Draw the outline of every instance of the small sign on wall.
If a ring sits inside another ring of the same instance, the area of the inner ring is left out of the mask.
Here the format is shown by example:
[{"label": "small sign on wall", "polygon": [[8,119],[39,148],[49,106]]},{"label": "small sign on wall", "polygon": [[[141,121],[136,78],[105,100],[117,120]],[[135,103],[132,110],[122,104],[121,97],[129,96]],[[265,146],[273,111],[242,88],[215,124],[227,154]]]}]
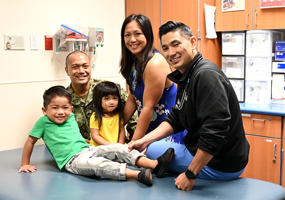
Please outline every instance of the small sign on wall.
[{"label": "small sign on wall", "polygon": [[221,0],[222,2],[222,12],[236,11],[241,10],[245,10],[245,0]]},{"label": "small sign on wall", "polygon": [[285,7],[285,0],[260,0],[260,7],[261,9],[266,8],[274,8]]}]

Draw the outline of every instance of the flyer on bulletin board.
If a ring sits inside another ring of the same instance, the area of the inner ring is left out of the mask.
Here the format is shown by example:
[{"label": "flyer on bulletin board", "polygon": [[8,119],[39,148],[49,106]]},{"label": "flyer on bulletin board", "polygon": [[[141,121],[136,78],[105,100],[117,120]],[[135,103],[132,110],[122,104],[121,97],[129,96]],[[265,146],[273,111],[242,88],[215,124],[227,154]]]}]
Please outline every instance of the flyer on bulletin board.
[{"label": "flyer on bulletin board", "polygon": [[222,12],[236,11],[241,10],[245,10],[245,0],[222,0]]},{"label": "flyer on bulletin board", "polygon": [[285,0],[260,0],[260,6],[261,10],[263,8],[272,8],[285,7]]}]

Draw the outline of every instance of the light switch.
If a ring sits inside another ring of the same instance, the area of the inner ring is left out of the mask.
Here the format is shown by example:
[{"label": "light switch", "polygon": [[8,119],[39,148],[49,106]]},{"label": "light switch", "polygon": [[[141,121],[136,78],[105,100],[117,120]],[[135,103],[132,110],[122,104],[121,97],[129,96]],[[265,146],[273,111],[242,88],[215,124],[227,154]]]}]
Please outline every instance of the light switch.
[{"label": "light switch", "polygon": [[38,50],[39,48],[39,43],[38,39],[39,39],[38,35],[30,35],[30,46],[31,50]]}]

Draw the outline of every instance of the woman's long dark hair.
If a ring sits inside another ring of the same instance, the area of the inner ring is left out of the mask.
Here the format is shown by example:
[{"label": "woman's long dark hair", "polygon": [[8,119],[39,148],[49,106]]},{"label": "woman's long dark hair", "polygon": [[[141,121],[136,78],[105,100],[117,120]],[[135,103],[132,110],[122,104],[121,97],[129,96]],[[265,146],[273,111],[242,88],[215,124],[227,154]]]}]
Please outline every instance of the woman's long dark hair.
[{"label": "woman's long dark hair", "polygon": [[125,44],[124,38],[126,25],[134,20],[138,23],[142,31],[146,38],[147,42],[147,43],[142,53],[141,59],[137,62],[137,68],[138,72],[136,78],[138,85],[142,85],[141,84],[143,73],[148,62],[154,55],[156,49],[153,45],[154,40],[152,28],[151,23],[147,16],[143,15],[140,15],[132,14],[124,20],[121,30],[121,50],[122,54],[120,64],[121,69],[120,70],[121,73],[126,80],[129,85],[131,85],[130,79],[130,75],[135,56],[128,50]]},{"label": "woman's long dark hair", "polygon": [[109,95],[113,95],[118,97],[118,106],[114,111],[116,114],[119,113],[119,120],[120,122],[123,118],[123,110],[124,110],[118,87],[115,83],[108,81],[103,81],[96,85],[94,89],[93,90],[93,112],[95,112],[95,118],[98,120],[99,124],[99,129],[100,129],[102,122],[102,118],[104,114],[103,112],[102,103],[102,98]]}]

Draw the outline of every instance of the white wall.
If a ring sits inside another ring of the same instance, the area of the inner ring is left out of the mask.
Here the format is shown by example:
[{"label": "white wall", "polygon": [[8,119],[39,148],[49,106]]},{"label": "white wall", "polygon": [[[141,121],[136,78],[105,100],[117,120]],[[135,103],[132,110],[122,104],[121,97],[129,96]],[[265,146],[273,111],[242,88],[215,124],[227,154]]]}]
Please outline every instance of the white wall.
[{"label": "white wall", "polygon": [[[91,77],[111,80],[120,83],[125,87],[125,82],[119,73],[120,45],[120,31],[121,25],[125,17],[125,1],[123,0],[60,0],[52,0],[48,1],[38,0],[10,0],[8,1],[0,0],[0,5],[1,9],[0,16],[0,95],[0,151],[23,147],[29,132],[38,118],[42,115],[41,109],[42,105],[42,95],[45,89],[49,88],[50,86],[60,84],[65,86],[69,85],[69,79],[64,70],[64,60],[67,53],[61,53],[55,56],[55,51],[46,51],[44,45],[44,35],[53,35],[59,28],[61,24],[67,24],[84,27],[104,27],[104,32],[105,44],[103,48],[97,48],[97,58],[96,67]],[[25,50],[4,50],[4,34],[17,35],[25,35]],[[39,50],[30,50],[29,36],[36,33],[39,37]],[[41,140],[36,144],[42,144]]]}]

